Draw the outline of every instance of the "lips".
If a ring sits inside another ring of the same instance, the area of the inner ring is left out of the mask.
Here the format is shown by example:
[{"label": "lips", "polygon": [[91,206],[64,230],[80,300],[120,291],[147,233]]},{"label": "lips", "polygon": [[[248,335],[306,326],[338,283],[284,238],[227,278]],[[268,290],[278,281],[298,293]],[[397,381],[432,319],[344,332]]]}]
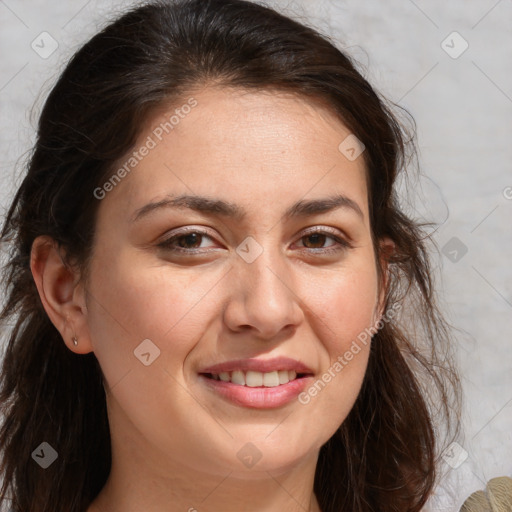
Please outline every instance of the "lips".
[{"label": "lips", "polygon": [[262,374],[283,371],[294,371],[298,374],[305,375],[313,375],[313,371],[303,363],[297,360],[282,356],[266,360],[254,358],[246,359],[233,360],[220,363],[203,368],[198,373],[202,374],[219,375],[222,373],[229,373],[239,371],[246,373],[250,371],[262,373]]},{"label": "lips", "polygon": [[269,387],[265,386],[259,386],[253,387],[209,378],[204,374],[199,374],[199,381],[203,389],[208,393],[213,393],[213,395],[238,406],[254,409],[272,409],[284,406],[294,401],[297,397],[306,387],[311,385],[314,378],[312,375],[294,379],[284,384]]},{"label": "lips", "polygon": [[282,356],[271,359],[262,359],[252,358],[227,361],[203,368],[199,372],[199,380],[206,390],[236,405],[247,408],[260,409],[271,409],[284,406],[294,400],[314,378],[314,372],[301,361]]}]

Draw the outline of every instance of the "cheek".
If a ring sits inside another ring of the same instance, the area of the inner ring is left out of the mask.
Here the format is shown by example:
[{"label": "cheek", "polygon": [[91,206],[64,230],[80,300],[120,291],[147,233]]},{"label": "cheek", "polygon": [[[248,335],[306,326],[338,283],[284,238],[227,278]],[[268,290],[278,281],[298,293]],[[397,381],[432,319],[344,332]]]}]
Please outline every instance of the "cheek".
[{"label": "cheek", "polygon": [[311,325],[315,326],[316,337],[321,340],[324,353],[321,372],[312,384],[299,397],[299,401],[314,414],[320,414],[324,426],[332,435],[350,412],[359,393],[366,372],[371,340],[370,329],[373,325],[377,294],[377,274],[373,259],[369,256],[352,266],[315,280],[315,287],[311,281],[309,285],[308,304],[311,309]]},{"label": "cheek", "polygon": [[[99,264],[100,260],[93,266],[88,308],[88,324],[95,353],[109,382],[117,381],[130,370],[140,370],[141,364],[135,353],[143,341],[151,350],[150,360],[158,354],[159,364],[164,364],[167,369],[175,371],[183,364],[184,359],[203,334],[215,307],[215,287],[225,272],[220,271],[198,272],[197,268],[186,271],[178,271],[162,266],[147,265],[137,255],[119,252],[116,258],[110,259],[108,265]],[[152,345],[143,340],[150,340]]]},{"label": "cheek", "polygon": [[304,302],[311,312],[311,321],[320,331],[319,336],[332,358],[344,352],[351,342],[362,332],[373,325],[375,309],[377,302],[377,273],[373,258],[369,255],[363,258],[354,259],[354,264],[326,273],[316,274],[314,278],[304,275],[303,280],[304,284],[303,289]]}]

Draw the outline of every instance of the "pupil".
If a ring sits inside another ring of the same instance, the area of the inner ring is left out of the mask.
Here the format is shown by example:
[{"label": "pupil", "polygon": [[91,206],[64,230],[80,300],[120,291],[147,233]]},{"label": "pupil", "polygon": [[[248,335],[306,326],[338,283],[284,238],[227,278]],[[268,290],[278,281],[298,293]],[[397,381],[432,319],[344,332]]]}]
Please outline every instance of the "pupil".
[{"label": "pupil", "polygon": [[190,233],[192,234],[188,234],[181,237],[179,245],[182,247],[189,248],[188,246],[194,244],[198,242],[197,238],[202,236],[196,233]]},{"label": "pupil", "polygon": [[[324,241],[323,238],[325,238],[325,235],[317,233],[316,234],[312,234],[307,236],[306,238],[309,239],[313,239],[313,245],[316,243],[319,243],[319,240],[318,240],[320,237],[320,243],[321,241],[320,246],[322,246]],[[316,238],[316,242],[315,241]]]}]

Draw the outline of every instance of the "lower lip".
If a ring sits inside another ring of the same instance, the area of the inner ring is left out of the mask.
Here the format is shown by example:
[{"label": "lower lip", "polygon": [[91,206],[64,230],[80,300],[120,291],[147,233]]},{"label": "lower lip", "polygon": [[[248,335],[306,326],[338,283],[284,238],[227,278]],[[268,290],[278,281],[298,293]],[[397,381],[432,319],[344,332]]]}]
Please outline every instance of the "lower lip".
[{"label": "lower lip", "polygon": [[209,378],[204,375],[199,375],[200,379],[210,389],[232,402],[240,406],[258,409],[270,409],[280,407],[290,402],[300,394],[313,378],[312,376],[298,378],[288,383],[273,387],[251,387],[239,385]]}]

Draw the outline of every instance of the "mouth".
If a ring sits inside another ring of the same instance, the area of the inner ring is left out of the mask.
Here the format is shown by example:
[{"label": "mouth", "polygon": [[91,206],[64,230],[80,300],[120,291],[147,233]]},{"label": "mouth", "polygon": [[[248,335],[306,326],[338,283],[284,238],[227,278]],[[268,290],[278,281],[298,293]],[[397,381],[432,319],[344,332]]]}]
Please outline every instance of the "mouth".
[{"label": "mouth", "polygon": [[208,372],[199,373],[199,380],[208,396],[218,398],[239,407],[253,409],[267,410],[279,408],[295,402],[297,398],[304,389],[312,384],[315,376],[311,373],[298,373],[294,370],[276,370],[265,373],[251,370],[234,370],[232,371],[223,371],[218,373]]},{"label": "mouth", "polygon": [[291,403],[314,379],[314,371],[301,361],[285,356],[279,356],[271,359],[250,358],[226,361],[202,368],[198,372],[199,381],[208,397],[215,397],[245,408],[260,409],[272,409],[284,406]]},{"label": "mouth", "polygon": [[264,373],[256,371],[248,371],[237,370],[233,371],[226,371],[218,373],[199,373],[209,379],[233,384],[238,386],[242,386],[255,388],[259,387],[268,388],[272,388],[288,384],[288,383],[313,375],[309,373],[298,373],[294,370],[278,370]]}]

